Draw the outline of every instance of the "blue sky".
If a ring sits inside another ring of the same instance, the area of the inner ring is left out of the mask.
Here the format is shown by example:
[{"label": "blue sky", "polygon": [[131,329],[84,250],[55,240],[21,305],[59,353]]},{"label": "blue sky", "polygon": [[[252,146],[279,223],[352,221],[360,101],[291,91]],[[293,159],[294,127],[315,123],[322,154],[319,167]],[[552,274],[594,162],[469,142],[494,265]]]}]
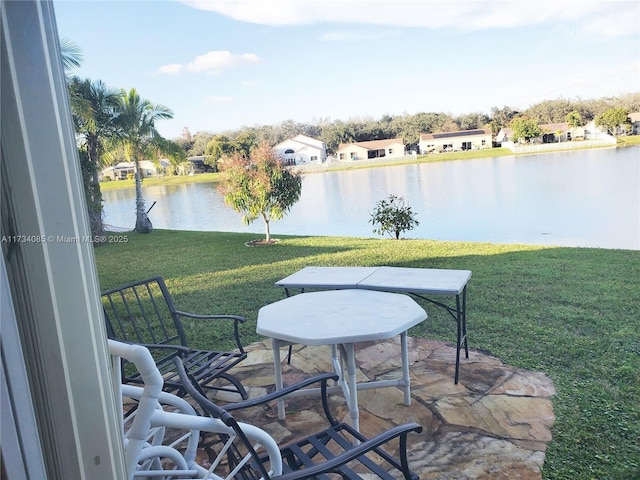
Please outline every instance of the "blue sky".
[{"label": "blue sky", "polygon": [[276,124],[284,121],[311,122],[344,120],[423,112],[446,112],[456,115],[475,112],[490,113],[491,106],[523,108],[547,99],[591,99],[640,91],[640,1],[537,1],[325,0],[178,0],[96,1],[54,0],[59,35],[75,42],[83,52],[83,64],[72,73],[84,78],[98,79],[115,88],[136,88],[142,97],[173,109],[174,119],[157,122],[158,131],[168,138],[176,138],[186,126],[192,134],[200,131],[221,132],[247,126]]}]

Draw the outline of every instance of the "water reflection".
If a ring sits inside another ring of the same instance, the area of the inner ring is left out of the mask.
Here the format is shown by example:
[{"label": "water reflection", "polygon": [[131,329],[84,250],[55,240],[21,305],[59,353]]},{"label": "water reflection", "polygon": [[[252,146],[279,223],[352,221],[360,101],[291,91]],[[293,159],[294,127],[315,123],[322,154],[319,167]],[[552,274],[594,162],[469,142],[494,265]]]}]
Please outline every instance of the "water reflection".
[{"label": "water reflection", "polygon": [[[613,248],[640,249],[640,176],[638,147],[485,159],[377,168],[305,175],[301,199],[283,220],[271,223],[272,234],[374,237],[373,228],[368,222],[376,203],[391,194],[405,197],[417,215],[420,225],[405,236],[417,238]],[[186,184],[184,185],[146,187],[144,192],[148,208],[155,201],[150,217],[156,228],[264,233],[261,219],[247,227],[242,224],[240,215],[227,206],[212,184]],[[107,224],[125,227],[134,224],[135,193],[132,189],[104,192]]]}]

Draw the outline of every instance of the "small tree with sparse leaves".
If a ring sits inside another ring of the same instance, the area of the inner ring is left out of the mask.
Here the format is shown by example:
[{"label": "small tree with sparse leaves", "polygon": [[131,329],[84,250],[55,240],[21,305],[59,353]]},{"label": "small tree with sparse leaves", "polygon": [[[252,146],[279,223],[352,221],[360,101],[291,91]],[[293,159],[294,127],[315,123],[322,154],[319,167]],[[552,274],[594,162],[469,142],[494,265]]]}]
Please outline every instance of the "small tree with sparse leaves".
[{"label": "small tree with sparse leaves", "polygon": [[392,194],[387,199],[381,200],[376,204],[376,209],[371,215],[369,222],[375,227],[373,232],[381,235],[388,234],[398,240],[402,232],[411,230],[420,224],[415,218],[415,215],[410,206],[406,204],[404,197],[399,197]]},{"label": "small tree with sparse leaves", "polygon": [[270,221],[282,219],[291,208],[300,198],[302,185],[302,178],[299,173],[285,168],[279,159],[268,144],[264,143],[252,150],[249,157],[238,151],[225,158],[222,164],[223,183],[219,187],[223,194],[225,202],[242,215],[243,224],[248,225],[258,218],[262,218],[265,224],[265,241],[270,243]]}]

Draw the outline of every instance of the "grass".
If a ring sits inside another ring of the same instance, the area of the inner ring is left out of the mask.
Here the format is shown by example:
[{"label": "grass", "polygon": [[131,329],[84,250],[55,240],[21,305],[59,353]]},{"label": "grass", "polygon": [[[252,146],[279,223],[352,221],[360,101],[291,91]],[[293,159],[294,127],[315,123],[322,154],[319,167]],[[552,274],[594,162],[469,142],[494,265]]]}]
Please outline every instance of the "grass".
[{"label": "grass", "polygon": [[[144,178],[143,183],[144,186],[166,185],[175,185],[189,183],[216,182],[220,180],[220,173],[203,173],[198,175],[188,176],[188,175],[156,177],[148,177]],[[100,182],[100,187],[101,191],[116,190],[126,188],[135,188],[135,181],[132,179],[125,179],[127,180],[107,181]]]},{"label": "grass", "polygon": [[[544,372],[554,381],[557,392],[553,399],[556,421],[546,457],[543,477],[549,479],[640,479],[640,287],[640,255],[639,251],[525,246],[419,240],[392,240],[333,237],[280,237],[279,243],[266,247],[245,247],[243,243],[256,238],[255,234],[168,231],[156,230],[150,235],[128,234],[129,242],[105,245],[95,249],[101,289],[158,274],[165,277],[179,309],[202,313],[235,313],[251,319],[243,327],[243,338],[246,343],[260,339],[254,329],[259,307],[283,298],[283,292],[273,286],[275,281],[308,265],[386,265],[473,270],[468,297],[469,346],[491,352],[511,365]],[[411,335],[453,341],[454,330],[449,316],[425,304],[430,319],[410,331]],[[231,346],[230,331],[214,331],[195,326],[188,329],[191,343],[204,347],[213,343]]]},{"label": "grass", "polygon": [[618,146],[629,146],[640,145],[640,135],[627,135],[629,136],[618,137],[617,142],[618,140]]}]

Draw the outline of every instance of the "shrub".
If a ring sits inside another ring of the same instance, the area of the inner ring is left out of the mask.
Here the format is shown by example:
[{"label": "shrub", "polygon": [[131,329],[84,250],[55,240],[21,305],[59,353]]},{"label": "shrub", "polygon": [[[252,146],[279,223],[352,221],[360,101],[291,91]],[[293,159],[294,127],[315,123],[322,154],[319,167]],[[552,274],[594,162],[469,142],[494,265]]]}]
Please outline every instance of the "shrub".
[{"label": "shrub", "polygon": [[420,223],[415,219],[415,212],[412,211],[411,207],[406,204],[404,197],[398,197],[392,194],[388,198],[380,201],[376,205],[376,209],[371,215],[369,222],[375,227],[373,232],[381,235],[388,234],[391,236],[395,235],[395,239],[399,239],[402,232],[411,230]]}]

